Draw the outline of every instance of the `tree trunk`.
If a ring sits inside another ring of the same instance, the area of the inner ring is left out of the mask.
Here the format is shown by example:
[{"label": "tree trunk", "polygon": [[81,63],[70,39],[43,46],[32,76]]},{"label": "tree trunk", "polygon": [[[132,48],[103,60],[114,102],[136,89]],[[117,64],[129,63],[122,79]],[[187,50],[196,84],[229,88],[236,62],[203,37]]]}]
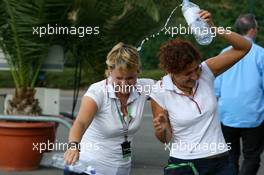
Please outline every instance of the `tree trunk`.
[{"label": "tree trunk", "polygon": [[41,115],[41,109],[39,105],[39,101],[36,99],[35,98],[35,94],[36,90],[33,88],[21,88],[16,90],[15,94],[12,99],[7,102],[7,105],[5,110],[5,114],[10,115],[27,115],[34,116]]}]

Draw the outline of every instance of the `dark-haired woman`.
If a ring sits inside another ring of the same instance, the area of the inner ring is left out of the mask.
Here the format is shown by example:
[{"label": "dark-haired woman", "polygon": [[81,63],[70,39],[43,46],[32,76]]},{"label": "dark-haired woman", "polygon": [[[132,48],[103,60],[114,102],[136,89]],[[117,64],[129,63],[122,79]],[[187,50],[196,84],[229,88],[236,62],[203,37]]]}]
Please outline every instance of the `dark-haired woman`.
[{"label": "dark-haired woman", "polygon": [[164,171],[165,175],[231,175],[235,174],[229,162],[228,153],[229,145],[225,143],[217,113],[217,101],[214,92],[214,81],[215,77],[225,71],[241,59],[251,49],[251,43],[239,35],[230,31],[220,30],[214,26],[209,12],[202,11],[198,14],[212,27],[214,27],[216,33],[228,43],[234,47],[230,50],[200,63],[201,57],[199,52],[190,42],[179,40],[169,41],[160,48],[159,58],[161,68],[166,71],[167,75],[162,78],[162,80],[157,82],[158,90],[152,91],[151,95],[152,101],[153,120],[156,136],[161,142],[165,143],[172,142],[171,146],[169,162]]}]

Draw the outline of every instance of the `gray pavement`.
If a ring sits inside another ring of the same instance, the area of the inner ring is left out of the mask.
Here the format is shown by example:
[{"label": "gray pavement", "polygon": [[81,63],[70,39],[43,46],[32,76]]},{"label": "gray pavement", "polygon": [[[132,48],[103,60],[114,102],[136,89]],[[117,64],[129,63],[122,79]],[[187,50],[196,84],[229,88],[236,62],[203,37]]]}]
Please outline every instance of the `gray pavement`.
[{"label": "gray pavement", "polygon": [[[162,175],[162,170],[167,161],[168,156],[170,152],[164,150],[164,145],[158,142],[154,135],[151,118],[151,111],[148,103],[144,110],[144,115],[142,124],[140,129],[137,133],[134,140],[133,159],[132,171],[131,175]],[[6,172],[0,171],[0,175],[48,175],[46,174],[53,175],[62,175],[63,171],[58,169],[41,167],[38,169],[33,171],[23,172]],[[72,91],[61,91],[60,107],[60,111],[67,112],[71,112],[72,98]],[[63,143],[67,142],[68,130],[62,126],[59,126],[57,134],[57,142],[63,142]],[[262,164],[260,169],[258,175],[264,175],[264,164],[262,160]],[[2,93],[11,92],[7,89],[0,89],[0,94]],[[80,98],[77,105],[75,112],[77,113],[80,103]],[[84,92],[85,91],[80,91],[80,97]],[[262,155],[262,159],[264,159],[264,155]]]}]

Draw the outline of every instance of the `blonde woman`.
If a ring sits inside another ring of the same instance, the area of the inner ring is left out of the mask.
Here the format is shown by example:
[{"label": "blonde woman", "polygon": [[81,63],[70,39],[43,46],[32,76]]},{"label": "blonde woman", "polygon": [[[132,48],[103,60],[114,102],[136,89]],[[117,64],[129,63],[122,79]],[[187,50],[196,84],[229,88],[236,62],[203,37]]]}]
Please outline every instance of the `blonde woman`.
[{"label": "blonde woman", "polygon": [[78,159],[92,163],[97,175],[127,175],[130,173],[131,165],[131,143],[134,135],[139,128],[141,122],[144,105],[147,98],[148,92],[143,90],[147,86],[151,87],[154,83],[154,81],[150,79],[138,79],[138,75],[140,71],[140,64],[139,55],[135,47],[121,43],[119,43],[108,53],[106,63],[108,67],[106,72],[107,78],[99,82],[92,84],[84,95],[78,115],[70,131],[69,138],[69,144],[68,149],[65,153],[64,158],[67,164],[74,164]]}]

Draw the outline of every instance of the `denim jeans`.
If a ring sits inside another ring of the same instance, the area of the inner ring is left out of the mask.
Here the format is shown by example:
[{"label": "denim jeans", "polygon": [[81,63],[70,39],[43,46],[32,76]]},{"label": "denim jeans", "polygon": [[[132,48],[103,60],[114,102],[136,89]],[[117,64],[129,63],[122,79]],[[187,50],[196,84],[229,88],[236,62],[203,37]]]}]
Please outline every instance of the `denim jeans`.
[{"label": "denim jeans", "polygon": [[[178,165],[184,163],[192,163],[197,171],[198,171],[199,175],[236,175],[233,170],[232,165],[229,161],[229,156],[228,154],[220,157],[212,158],[206,158],[187,160],[179,159],[171,157],[169,158],[168,165],[173,164]],[[195,175],[194,171],[193,170],[190,166],[183,166],[183,167],[172,169],[168,169],[164,168],[164,175]]]}]

